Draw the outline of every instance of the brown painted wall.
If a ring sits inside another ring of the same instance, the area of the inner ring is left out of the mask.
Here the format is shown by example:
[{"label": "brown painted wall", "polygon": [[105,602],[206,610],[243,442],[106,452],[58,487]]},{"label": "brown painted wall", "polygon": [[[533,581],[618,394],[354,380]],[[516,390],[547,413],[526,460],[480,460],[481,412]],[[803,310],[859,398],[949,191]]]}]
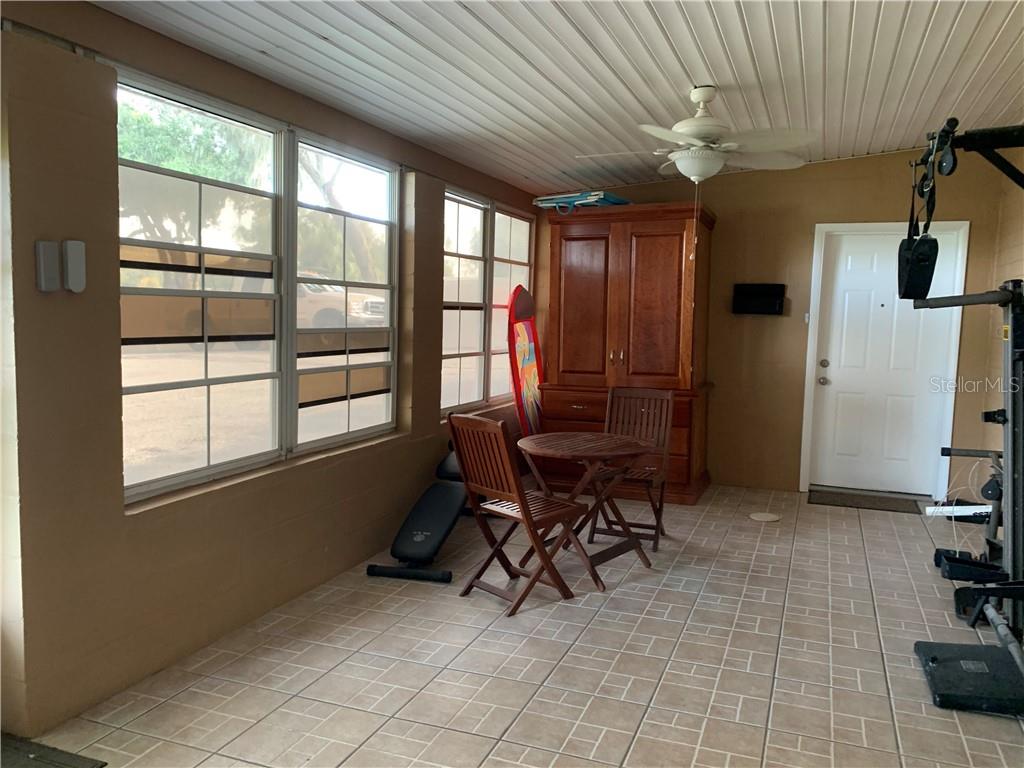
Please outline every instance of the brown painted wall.
[{"label": "brown painted wall", "polygon": [[[809,165],[793,171],[735,173],[714,177],[701,185],[702,201],[718,216],[712,239],[708,375],[714,386],[709,397],[709,470],[715,483],[790,490],[798,488],[807,329],[814,229],[817,223],[905,221],[908,203],[908,163],[919,151]],[[967,290],[986,290],[991,284],[1001,184],[998,173],[978,156],[962,156],[956,176],[940,182],[937,219],[971,221]],[[735,316],[730,311],[732,285],[736,282],[778,282],[787,284],[788,309],[783,317]],[[962,375],[983,375],[988,365],[988,312],[971,307],[964,311],[960,363]],[[957,396],[953,438],[960,445],[978,445],[985,438],[978,414],[985,404],[981,393]],[[615,189],[616,193],[638,203],[693,200],[694,187],[682,179]],[[538,260],[548,260],[546,240],[538,248]],[[546,263],[538,263],[538,282],[546,277]]]},{"label": "brown painted wall", "polygon": [[[20,506],[4,504],[3,730],[33,736],[386,547],[407,509],[429,481],[444,448],[438,410],[440,380],[443,196],[445,180],[521,208],[529,206],[529,195],[171,41],[92,8],[4,4],[3,12],[100,50],[107,55],[255,110],[424,170],[406,174],[400,236],[398,433],[357,448],[332,450],[137,505],[126,515],[122,490],[120,371],[118,311],[116,113],[114,68],[18,33],[2,33],[2,69],[5,169],[12,193],[3,201],[11,221],[2,257],[12,266]],[[33,244],[36,239],[84,239],[88,252],[88,289],[82,294],[40,294],[35,288]],[[22,608],[7,593],[20,571]]]}]

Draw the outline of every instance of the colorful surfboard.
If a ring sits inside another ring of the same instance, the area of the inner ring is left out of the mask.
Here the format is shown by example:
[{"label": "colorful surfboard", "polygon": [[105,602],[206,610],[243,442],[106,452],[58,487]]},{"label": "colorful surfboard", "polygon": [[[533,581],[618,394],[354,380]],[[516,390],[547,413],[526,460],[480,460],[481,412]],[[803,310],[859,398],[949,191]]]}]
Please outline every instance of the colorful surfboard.
[{"label": "colorful surfboard", "polygon": [[540,407],[540,387],[543,375],[540,347],[535,318],[535,304],[532,296],[526,288],[518,284],[511,294],[509,306],[508,343],[513,392],[515,396],[518,415],[523,436],[541,432]]}]

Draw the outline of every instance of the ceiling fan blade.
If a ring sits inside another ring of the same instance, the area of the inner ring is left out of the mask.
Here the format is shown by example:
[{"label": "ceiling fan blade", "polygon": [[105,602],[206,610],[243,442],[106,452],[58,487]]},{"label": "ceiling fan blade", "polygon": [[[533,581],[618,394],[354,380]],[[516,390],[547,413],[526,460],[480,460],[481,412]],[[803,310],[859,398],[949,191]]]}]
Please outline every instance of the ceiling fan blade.
[{"label": "ceiling fan blade", "polygon": [[651,150],[639,150],[635,152],[601,152],[594,155],[573,155],[572,157],[578,160],[588,160],[591,158],[615,158],[627,155],[649,155]]},{"label": "ceiling fan blade", "polygon": [[731,152],[726,154],[726,163],[731,166],[745,169],[766,170],[781,170],[797,168],[805,164],[805,160],[795,155],[784,152],[745,153]]},{"label": "ceiling fan blade", "polygon": [[793,130],[756,130],[736,133],[722,137],[724,143],[735,144],[744,152],[768,152],[788,150],[803,147],[814,141],[816,137],[813,133],[807,131]]},{"label": "ceiling fan blade", "polygon": [[653,125],[642,124],[637,126],[643,131],[662,140],[671,142],[677,144],[686,144],[698,146],[705,146],[706,142],[699,139],[692,138],[684,134],[673,131],[669,129]]},{"label": "ceiling fan blade", "polygon": [[585,159],[611,157],[633,155],[644,155],[663,156],[673,151],[673,148],[661,148],[654,150],[627,151],[617,152],[586,154],[580,154],[574,155],[574,159]]},{"label": "ceiling fan blade", "polygon": [[658,171],[661,176],[673,176],[678,175],[677,172],[674,160],[670,160],[659,166]]}]

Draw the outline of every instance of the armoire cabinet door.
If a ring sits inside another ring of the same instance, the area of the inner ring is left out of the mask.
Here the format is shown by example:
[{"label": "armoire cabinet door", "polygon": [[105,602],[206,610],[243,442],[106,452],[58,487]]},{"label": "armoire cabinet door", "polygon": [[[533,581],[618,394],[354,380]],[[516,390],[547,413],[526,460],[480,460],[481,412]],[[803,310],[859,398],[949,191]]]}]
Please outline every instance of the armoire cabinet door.
[{"label": "armoire cabinet door", "polygon": [[552,234],[559,250],[556,273],[552,282],[553,311],[559,314],[551,319],[557,324],[556,375],[555,380],[563,384],[604,386],[608,383],[611,344],[609,334],[613,326],[612,310],[609,299],[611,266],[610,227],[606,224],[580,224],[554,228]]},{"label": "armoire cabinet door", "polygon": [[688,389],[691,382],[694,262],[690,258],[694,221],[675,219],[671,220],[620,223],[613,230],[612,250],[616,257],[613,302],[619,309],[615,336],[619,349],[613,374],[614,384],[624,386]]}]

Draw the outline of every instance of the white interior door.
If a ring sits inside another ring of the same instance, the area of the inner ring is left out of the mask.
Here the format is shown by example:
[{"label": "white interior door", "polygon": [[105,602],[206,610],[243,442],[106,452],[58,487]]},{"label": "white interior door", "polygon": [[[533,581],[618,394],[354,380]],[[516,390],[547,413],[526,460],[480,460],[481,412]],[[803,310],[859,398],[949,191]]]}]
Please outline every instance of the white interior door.
[{"label": "white interior door", "polygon": [[[810,484],[933,495],[946,481],[949,461],[940,459],[939,448],[950,439],[952,419],[953,382],[956,378],[960,309],[914,310],[912,301],[897,297],[897,253],[902,234],[892,226],[891,233],[874,229],[828,232],[821,243],[820,302],[813,376],[813,401],[809,471]],[[966,235],[952,228],[934,233],[939,242],[939,257],[930,296],[942,296],[962,291]]]}]

